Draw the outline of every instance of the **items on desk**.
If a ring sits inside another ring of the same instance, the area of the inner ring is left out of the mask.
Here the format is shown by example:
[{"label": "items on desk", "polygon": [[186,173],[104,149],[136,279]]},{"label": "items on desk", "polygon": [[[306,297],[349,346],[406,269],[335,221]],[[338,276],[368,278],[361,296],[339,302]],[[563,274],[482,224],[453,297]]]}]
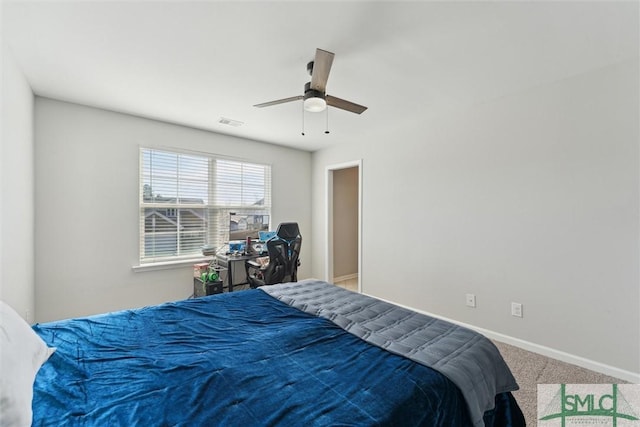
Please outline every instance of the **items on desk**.
[{"label": "items on desk", "polygon": [[259,234],[259,241],[262,242],[266,243],[269,240],[276,236],[276,232],[274,231],[259,231],[258,236]]},{"label": "items on desk", "polygon": [[227,255],[246,255],[267,254],[267,248],[265,242],[261,241],[254,241],[250,238],[246,238],[248,239],[244,241],[230,241],[228,244],[228,249],[226,252]]},{"label": "items on desk", "polygon": [[227,252],[229,254],[238,254],[244,251],[245,243],[244,241],[230,241],[228,244],[228,248],[229,248]]},{"label": "items on desk", "polygon": [[244,254],[247,255],[252,255],[256,252],[252,244],[252,240],[250,236],[249,235],[246,239]]}]

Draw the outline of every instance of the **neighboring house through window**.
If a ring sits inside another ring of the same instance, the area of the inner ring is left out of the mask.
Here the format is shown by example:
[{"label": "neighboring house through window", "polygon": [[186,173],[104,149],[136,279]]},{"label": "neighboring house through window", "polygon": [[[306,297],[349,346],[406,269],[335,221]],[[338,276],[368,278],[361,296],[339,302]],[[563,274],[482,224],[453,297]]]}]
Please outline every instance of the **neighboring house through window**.
[{"label": "neighboring house through window", "polygon": [[140,264],[146,264],[192,258],[201,255],[202,245],[220,246],[229,241],[230,225],[239,214],[259,218],[269,218],[271,205],[271,166],[212,155],[146,148],[140,148]]}]

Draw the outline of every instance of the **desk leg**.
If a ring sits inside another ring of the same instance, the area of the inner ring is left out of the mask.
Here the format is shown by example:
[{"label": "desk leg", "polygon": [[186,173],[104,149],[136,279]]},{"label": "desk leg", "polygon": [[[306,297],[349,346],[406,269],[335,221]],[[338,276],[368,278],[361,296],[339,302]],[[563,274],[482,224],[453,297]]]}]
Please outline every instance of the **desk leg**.
[{"label": "desk leg", "polygon": [[228,287],[228,292],[233,292],[233,277],[232,273],[233,267],[233,263],[230,259],[227,264],[228,272],[227,271]]}]

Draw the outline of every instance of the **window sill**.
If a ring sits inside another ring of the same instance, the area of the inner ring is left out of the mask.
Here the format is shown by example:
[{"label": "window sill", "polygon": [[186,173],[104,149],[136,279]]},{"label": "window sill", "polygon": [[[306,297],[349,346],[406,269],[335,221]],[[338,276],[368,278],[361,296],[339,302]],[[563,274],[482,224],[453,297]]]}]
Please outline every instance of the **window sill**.
[{"label": "window sill", "polygon": [[132,270],[135,272],[140,272],[160,270],[173,269],[183,268],[187,266],[192,266],[193,264],[211,261],[212,257],[197,257],[199,258],[194,258],[179,260],[153,263],[136,265],[132,266]]}]

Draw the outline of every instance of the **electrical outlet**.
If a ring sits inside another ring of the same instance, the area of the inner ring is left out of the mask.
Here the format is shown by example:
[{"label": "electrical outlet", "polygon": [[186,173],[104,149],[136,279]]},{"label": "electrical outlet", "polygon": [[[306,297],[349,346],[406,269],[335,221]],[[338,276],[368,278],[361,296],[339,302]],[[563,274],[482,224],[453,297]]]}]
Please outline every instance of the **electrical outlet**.
[{"label": "electrical outlet", "polygon": [[476,306],[476,298],[474,294],[466,294],[466,305],[469,307],[475,308]]},{"label": "electrical outlet", "polygon": [[512,302],[511,305],[511,312],[512,316],[519,317],[521,317],[522,319],[523,315],[522,304],[514,302]]}]

